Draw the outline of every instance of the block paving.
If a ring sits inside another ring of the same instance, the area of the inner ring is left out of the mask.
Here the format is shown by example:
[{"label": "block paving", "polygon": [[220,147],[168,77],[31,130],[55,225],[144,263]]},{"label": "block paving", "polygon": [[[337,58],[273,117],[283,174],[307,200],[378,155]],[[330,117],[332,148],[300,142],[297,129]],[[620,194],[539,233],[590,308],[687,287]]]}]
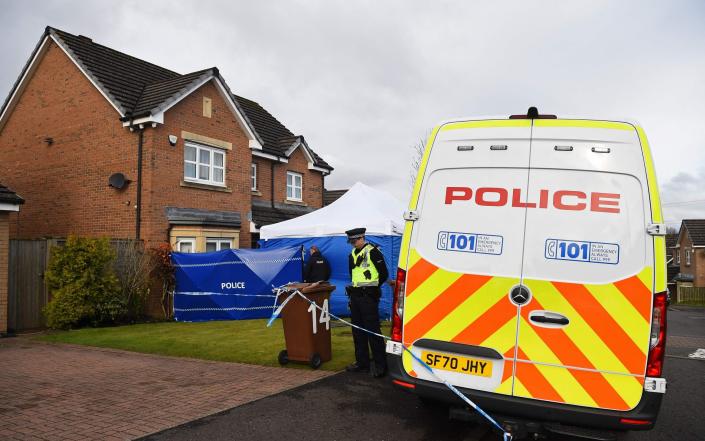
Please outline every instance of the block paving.
[{"label": "block paving", "polygon": [[0,339],[0,440],[118,440],[133,439],[172,427],[326,377],[331,372],[256,366],[236,363],[216,362],[141,354],[117,350],[71,345],[44,344],[22,337]]}]

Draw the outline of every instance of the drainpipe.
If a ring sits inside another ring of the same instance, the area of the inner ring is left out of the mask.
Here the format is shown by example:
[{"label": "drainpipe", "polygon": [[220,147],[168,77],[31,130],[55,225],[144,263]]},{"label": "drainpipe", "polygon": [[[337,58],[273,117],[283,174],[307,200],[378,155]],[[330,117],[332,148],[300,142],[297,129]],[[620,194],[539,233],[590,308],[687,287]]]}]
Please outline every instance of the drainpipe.
[{"label": "drainpipe", "polygon": [[143,140],[144,129],[140,128],[138,132],[137,166],[137,184],[136,209],[135,236],[136,240],[140,240],[141,220],[142,185],[142,174]]},{"label": "drainpipe", "polygon": [[271,186],[270,190],[271,194],[271,207],[274,208],[274,185],[275,181],[274,176],[275,163],[273,160],[271,163]]}]

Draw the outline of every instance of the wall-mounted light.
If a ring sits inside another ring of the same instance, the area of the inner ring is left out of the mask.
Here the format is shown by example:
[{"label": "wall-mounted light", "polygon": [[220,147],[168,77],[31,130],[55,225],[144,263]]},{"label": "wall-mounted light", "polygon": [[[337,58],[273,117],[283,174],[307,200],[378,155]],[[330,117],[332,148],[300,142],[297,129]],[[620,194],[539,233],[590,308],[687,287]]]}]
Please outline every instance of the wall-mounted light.
[{"label": "wall-mounted light", "polygon": [[54,142],[53,138],[51,137],[46,137],[45,136],[44,141],[48,146],[51,146]]},{"label": "wall-mounted light", "polygon": [[168,137],[169,143],[171,146],[175,146],[177,142],[178,138],[176,135],[169,135]]}]

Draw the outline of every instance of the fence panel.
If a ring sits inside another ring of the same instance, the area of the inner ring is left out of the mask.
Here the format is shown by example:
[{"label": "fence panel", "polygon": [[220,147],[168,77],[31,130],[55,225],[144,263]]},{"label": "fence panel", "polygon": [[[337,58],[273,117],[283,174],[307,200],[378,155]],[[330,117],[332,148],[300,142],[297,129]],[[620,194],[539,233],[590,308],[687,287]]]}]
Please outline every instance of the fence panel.
[{"label": "fence panel", "polygon": [[684,304],[705,305],[705,287],[694,287],[678,286],[677,299],[678,304]]},{"label": "fence panel", "polygon": [[43,327],[44,323],[42,311],[48,300],[48,294],[44,280],[44,275],[47,265],[50,241],[42,240],[11,240],[9,255],[8,294],[8,328],[13,331],[18,331]]}]

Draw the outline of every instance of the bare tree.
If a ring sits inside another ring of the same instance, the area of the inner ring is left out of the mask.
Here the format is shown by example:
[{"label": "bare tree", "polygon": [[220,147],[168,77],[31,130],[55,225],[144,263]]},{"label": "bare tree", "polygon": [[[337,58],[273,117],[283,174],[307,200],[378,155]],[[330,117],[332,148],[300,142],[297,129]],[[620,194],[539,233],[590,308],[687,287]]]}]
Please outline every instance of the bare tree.
[{"label": "bare tree", "polygon": [[150,256],[145,252],[143,243],[140,241],[128,240],[114,240],[113,245],[116,252],[116,259],[114,263],[114,269],[120,281],[122,296],[128,307],[128,313],[131,319],[139,318],[144,312],[145,303],[149,293],[149,276],[153,266]]},{"label": "bare tree", "polygon": [[409,171],[410,185],[411,189],[413,189],[422,161],[425,149],[426,141],[430,136],[432,130],[428,130],[426,135],[419,138],[416,143],[411,146],[413,153],[410,173]]}]

